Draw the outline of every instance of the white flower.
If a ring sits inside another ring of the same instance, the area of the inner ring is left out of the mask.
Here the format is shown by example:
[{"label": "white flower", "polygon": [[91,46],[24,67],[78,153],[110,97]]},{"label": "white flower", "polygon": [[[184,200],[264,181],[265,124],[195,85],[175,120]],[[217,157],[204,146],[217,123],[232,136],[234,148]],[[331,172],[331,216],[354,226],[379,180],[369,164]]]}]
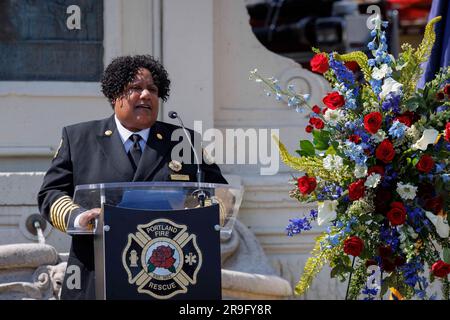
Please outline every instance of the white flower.
[{"label": "white flower", "polygon": [[410,138],[412,140],[417,140],[421,137],[421,133],[416,126],[416,125],[412,124],[411,127],[406,130],[406,134],[408,138]]},{"label": "white flower", "polygon": [[436,231],[441,238],[448,238],[450,233],[449,231],[449,227],[448,223],[447,218],[440,215],[435,215],[431,212],[427,211],[425,211],[425,213],[428,219],[432,222],[436,229]]},{"label": "white flower", "polygon": [[414,186],[410,184],[404,184],[400,182],[397,183],[397,188],[396,190],[402,199],[407,200],[412,200],[416,197],[417,187]]},{"label": "white flower", "polygon": [[323,159],[323,165],[325,169],[330,171],[333,170],[337,170],[343,167],[343,160],[340,156],[334,155],[326,155],[328,156]]},{"label": "white flower", "polygon": [[372,78],[379,80],[383,79],[388,73],[392,73],[392,69],[386,64],[382,64],[381,68],[374,67],[372,73]]},{"label": "white flower", "polygon": [[382,86],[382,90],[380,94],[380,96],[383,100],[389,93],[400,94],[402,91],[402,84],[389,77],[384,80],[384,84]]},{"label": "white flower", "polygon": [[340,120],[341,120],[344,115],[342,111],[343,110],[335,109],[337,110],[328,109],[327,110],[324,115],[324,119],[329,123],[333,125],[334,125]]},{"label": "white flower", "polygon": [[428,145],[431,144],[435,143],[436,140],[438,136],[438,131],[434,129],[425,129],[422,136],[416,143],[411,146],[411,149],[414,150],[420,149],[420,150],[424,151],[426,150]]},{"label": "white flower", "polygon": [[364,184],[366,187],[371,188],[376,188],[381,179],[381,175],[376,173],[372,173],[366,180]]},{"label": "white flower", "polygon": [[367,174],[367,170],[368,170],[367,166],[365,166],[355,165],[355,167],[354,174],[356,178],[364,178]]},{"label": "white flower", "polygon": [[318,202],[318,213],[317,222],[319,226],[323,224],[324,223],[330,222],[336,218],[336,209],[338,204],[337,200],[326,200],[323,202]]},{"label": "white flower", "polygon": [[371,136],[371,138],[375,143],[379,143],[385,140],[387,137],[386,133],[383,130],[379,129],[376,133]]}]

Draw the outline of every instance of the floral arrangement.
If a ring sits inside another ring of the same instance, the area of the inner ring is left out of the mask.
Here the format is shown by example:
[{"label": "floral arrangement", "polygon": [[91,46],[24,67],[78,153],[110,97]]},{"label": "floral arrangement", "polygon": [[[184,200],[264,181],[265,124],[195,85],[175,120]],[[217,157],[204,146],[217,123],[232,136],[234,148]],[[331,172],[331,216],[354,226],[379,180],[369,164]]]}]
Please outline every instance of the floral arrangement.
[{"label": "floral arrangement", "polygon": [[333,88],[323,99],[323,106],[309,105],[309,95],[296,93],[293,87],[281,88],[277,79],[262,77],[255,68],[251,73],[251,79],[264,84],[268,95],[273,95],[299,112],[308,110],[309,122],[305,130],[313,135],[311,140],[300,140],[297,156],[291,155],[277,138],[282,159],[286,164],[305,174],[293,179],[294,188],[289,195],[302,203],[317,202],[318,208],[298,219],[292,219],[286,229],[289,236],[311,230],[313,221],[327,229],[319,237],[295,289],[297,294],[304,294],[325,264],[331,266],[331,276],[348,282],[346,299],[381,299],[386,295],[399,299],[418,299],[435,298],[437,293],[429,294],[428,286],[437,280],[442,282],[443,297],[449,299],[450,248],[449,231],[449,212],[450,98],[450,68],[442,68],[435,78],[420,89],[415,88],[422,72],[420,64],[428,59],[435,40],[434,25],[441,17],[431,20],[426,27],[423,41],[416,50],[405,43],[397,59],[388,53],[385,30],[387,23],[376,17],[371,35],[374,40],[367,44],[373,58],[360,51],[346,54],[325,53],[313,48],[315,55],[310,62],[312,71],[323,75]]}]

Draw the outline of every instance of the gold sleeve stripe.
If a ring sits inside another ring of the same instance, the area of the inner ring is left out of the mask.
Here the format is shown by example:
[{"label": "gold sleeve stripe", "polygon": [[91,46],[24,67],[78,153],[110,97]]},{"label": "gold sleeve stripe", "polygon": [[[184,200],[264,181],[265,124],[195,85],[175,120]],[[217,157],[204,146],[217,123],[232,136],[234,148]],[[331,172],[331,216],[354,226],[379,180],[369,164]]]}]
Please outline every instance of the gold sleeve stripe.
[{"label": "gold sleeve stripe", "polygon": [[67,230],[66,221],[66,216],[73,210],[79,208],[79,206],[74,204],[69,196],[64,196],[57,199],[52,205],[50,211],[50,218],[55,228],[56,228],[64,232]]},{"label": "gold sleeve stripe", "polygon": [[56,225],[58,229],[62,230],[64,229],[60,229],[63,224],[61,221],[64,221],[64,216],[62,220],[61,219],[61,214],[65,208],[65,206],[70,205],[71,203],[70,197],[69,199],[65,198],[66,199],[62,199],[55,204],[53,212],[54,212],[54,221],[52,218],[52,222]]}]

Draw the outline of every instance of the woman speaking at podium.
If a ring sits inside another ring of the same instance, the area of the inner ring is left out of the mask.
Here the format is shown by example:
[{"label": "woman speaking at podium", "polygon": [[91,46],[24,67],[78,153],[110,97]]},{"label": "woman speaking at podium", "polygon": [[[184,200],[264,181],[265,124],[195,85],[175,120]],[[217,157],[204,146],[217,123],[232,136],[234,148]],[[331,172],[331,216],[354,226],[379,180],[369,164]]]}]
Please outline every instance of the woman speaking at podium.
[{"label": "woman speaking at podium", "polygon": [[[75,185],[139,181],[197,181],[197,164],[184,164],[171,158],[171,150],[179,142],[171,140],[172,132],[180,127],[158,121],[159,99],[166,101],[169,96],[170,81],[167,72],[159,62],[149,55],[119,56],[106,67],[101,81],[102,91],[111,104],[115,113],[108,118],[76,124],[63,128],[61,143],[44,178],[38,197],[38,203],[41,214],[57,229],[66,232],[69,224],[79,228],[87,228],[90,222],[99,215],[100,209],[85,210],[72,202]],[[61,299],[95,299],[94,260],[93,235],[73,235],[68,265],[77,265],[81,271],[80,287],[67,288],[67,274],[62,286]],[[217,183],[227,183],[217,165],[201,162],[201,170],[204,175],[204,182]],[[190,129],[191,137],[195,136]]]}]

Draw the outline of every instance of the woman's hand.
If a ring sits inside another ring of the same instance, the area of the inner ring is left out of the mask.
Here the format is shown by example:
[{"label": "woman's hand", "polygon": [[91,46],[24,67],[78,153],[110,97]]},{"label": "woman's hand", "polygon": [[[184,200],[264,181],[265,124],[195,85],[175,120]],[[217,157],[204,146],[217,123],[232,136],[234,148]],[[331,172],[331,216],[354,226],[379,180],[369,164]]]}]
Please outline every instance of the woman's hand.
[{"label": "woman's hand", "polygon": [[90,229],[93,227],[93,223],[94,219],[98,217],[100,215],[101,209],[99,208],[93,208],[80,214],[78,222],[81,228],[86,229]]}]

